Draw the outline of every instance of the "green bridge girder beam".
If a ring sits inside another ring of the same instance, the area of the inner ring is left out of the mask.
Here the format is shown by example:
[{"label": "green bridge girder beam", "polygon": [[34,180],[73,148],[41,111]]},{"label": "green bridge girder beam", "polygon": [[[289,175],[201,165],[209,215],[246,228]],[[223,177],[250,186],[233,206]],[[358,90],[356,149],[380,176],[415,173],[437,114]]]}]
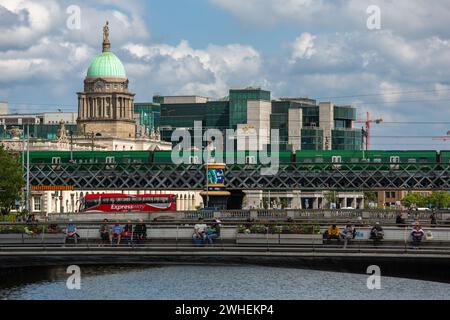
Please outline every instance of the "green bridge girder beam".
[{"label": "green bridge girder beam", "polygon": [[[225,172],[226,188],[230,190],[260,189],[269,190],[287,190],[291,189],[312,190],[384,190],[388,189],[413,190],[450,190],[450,166],[435,165],[407,164],[367,164],[335,165],[331,164],[291,165],[281,165],[275,175],[262,175],[262,165],[228,165]],[[205,167],[201,165],[109,164],[38,164],[30,166],[30,181],[32,186],[47,186],[62,185],[73,186],[78,190],[106,190],[110,189],[123,190],[136,190],[140,189],[155,190],[203,190],[205,186]]]}]

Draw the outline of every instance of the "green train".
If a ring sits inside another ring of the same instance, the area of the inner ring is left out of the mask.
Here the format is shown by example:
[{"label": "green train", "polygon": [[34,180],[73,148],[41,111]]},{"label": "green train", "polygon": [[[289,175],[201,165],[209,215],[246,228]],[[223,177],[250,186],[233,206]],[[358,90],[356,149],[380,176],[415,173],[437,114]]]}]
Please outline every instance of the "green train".
[{"label": "green train", "polygon": [[440,163],[440,152],[432,151],[331,151],[296,151],[296,164],[300,167],[321,167],[325,164],[330,164],[334,168],[339,169],[365,167],[371,169],[397,169],[406,168],[411,164],[420,164],[422,168]]},{"label": "green train", "polygon": [[[277,157],[280,165],[291,165],[304,169],[321,168],[325,165],[329,165],[331,169],[357,168],[359,166],[367,168],[400,169],[411,164],[420,164],[422,168],[438,164],[443,165],[450,165],[450,151],[325,151],[304,150],[293,153],[288,151],[269,154],[273,157]],[[30,164],[48,164],[57,165],[73,163],[77,164],[106,165],[113,166],[123,164],[172,164],[172,151],[76,151],[72,152],[66,151],[31,151],[30,156]],[[220,157],[213,153],[208,162],[219,162],[254,165],[264,164],[259,154],[248,152],[225,153]],[[202,165],[201,156],[193,151],[187,159],[190,164]]]}]

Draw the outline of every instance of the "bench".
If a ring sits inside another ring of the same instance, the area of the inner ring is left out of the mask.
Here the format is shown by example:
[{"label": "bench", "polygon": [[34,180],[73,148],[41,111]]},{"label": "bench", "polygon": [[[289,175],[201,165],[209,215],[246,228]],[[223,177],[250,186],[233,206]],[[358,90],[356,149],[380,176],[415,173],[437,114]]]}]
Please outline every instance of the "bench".
[{"label": "bench", "polygon": [[65,233],[59,233],[57,234],[38,234],[33,236],[26,234],[0,234],[0,245],[21,245],[25,244],[36,245],[60,245],[65,243],[66,237]]}]

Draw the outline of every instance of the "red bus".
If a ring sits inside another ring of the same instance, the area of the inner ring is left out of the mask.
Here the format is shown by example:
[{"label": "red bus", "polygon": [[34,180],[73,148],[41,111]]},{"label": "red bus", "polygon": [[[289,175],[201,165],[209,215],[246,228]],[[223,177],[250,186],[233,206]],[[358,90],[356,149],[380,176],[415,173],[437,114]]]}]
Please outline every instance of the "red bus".
[{"label": "red bus", "polygon": [[166,211],[176,211],[176,196],[171,194],[151,194],[137,195],[115,194],[90,194],[92,195],[87,195],[81,200],[79,212],[82,213],[116,213],[139,212]]}]

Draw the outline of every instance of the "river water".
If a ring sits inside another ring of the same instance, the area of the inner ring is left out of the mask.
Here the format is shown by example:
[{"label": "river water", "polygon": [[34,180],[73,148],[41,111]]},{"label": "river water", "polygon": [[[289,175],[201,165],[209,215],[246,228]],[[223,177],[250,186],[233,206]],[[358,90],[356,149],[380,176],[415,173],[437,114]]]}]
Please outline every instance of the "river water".
[{"label": "river water", "polygon": [[369,300],[374,299],[409,299],[418,300],[450,299],[450,284],[389,277],[381,277],[381,290],[368,290],[367,285],[368,275],[286,268],[250,266],[199,266],[117,267],[81,267],[81,290],[68,290],[66,284],[68,276],[65,269],[59,268],[46,269],[34,278],[24,277],[12,284],[4,281],[0,284],[0,300],[97,300],[101,299],[116,300],[130,299],[139,300],[201,300],[205,299],[218,300],[241,300],[246,299],[267,300],[271,299],[302,300],[347,299]]}]

